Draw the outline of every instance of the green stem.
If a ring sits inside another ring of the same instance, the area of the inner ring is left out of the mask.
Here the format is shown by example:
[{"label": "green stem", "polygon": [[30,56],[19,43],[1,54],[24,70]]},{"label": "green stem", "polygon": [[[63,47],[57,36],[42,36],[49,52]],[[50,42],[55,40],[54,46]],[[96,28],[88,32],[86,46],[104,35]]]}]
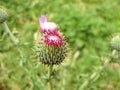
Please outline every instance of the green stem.
[{"label": "green stem", "polygon": [[19,44],[18,43],[18,40],[14,37],[9,28],[6,22],[3,22],[3,26],[6,33],[8,33],[8,34],[15,45]]},{"label": "green stem", "polygon": [[104,64],[102,64],[104,65],[99,68],[99,71],[93,73],[88,80],[87,80],[80,86],[79,90],[85,90],[86,87],[93,82],[95,82],[98,78],[99,80],[100,74],[105,68],[105,67],[109,64],[110,60],[105,60]]},{"label": "green stem", "polygon": [[48,90],[53,90],[52,81],[52,75],[53,65],[50,65],[48,68],[48,79],[49,77],[48,86]]}]

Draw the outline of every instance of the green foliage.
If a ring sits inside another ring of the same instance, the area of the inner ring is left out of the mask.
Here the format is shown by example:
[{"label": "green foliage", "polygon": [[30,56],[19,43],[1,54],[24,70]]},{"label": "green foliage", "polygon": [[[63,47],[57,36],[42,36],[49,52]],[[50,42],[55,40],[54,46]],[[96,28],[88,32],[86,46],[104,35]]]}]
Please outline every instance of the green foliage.
[{"label": "green foliage", "polygon": [[[34,55],[36,53],[32,50],[34,47],[34,33],[39,31],[39,25],[38,18],[42,15],[47,15],[50,21],[56,22],[60,27],[60,29],[66,37],[71,49],[72,54],[69,60],[64,62],[58,70],[57,66],[55,67],[56,73],[54,82],[55,90],[78,90],[82,83],[86,79],[91,75],[91,73],[98,69],[98,67],[102,64],[99,57],[111,54],[109,44],[111,38],[110,36],[114,33],[119,32],[120,20],[120,0],[0,0],[0,7],[4,7],[8,10],[9,18],[7,22],[9,27],[12,28],[12,32],[18,32],[15,36],[20,39],[20,44],[19,48],[13,45],[7,34],[2,41],[0,40],[0,90],[48,90],[46,86],[47,81],[44,77],[46,74],[47,68],[43,65],[37,62],[37,60]],[[111,64],[101,75],[102,77],[96,82],[90,85],[86,90],[118,90],[120,87],[120,82],[118,81],[120,77],[120,73],[118,73],[118,68],[114,69]],[[4,31],[2,25],[0,25],[0,39],[3,37]],[[76,58],[74,58],[77,51],[81,54]]]}]

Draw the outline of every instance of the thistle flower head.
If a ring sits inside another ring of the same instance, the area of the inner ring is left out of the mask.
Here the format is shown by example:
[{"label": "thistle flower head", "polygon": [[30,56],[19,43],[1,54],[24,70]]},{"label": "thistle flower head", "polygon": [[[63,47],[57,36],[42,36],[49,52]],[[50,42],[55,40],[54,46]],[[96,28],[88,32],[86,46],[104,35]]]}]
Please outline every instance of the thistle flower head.
[{"label": "thistle flower head", "polygon": [[2,23],[8,19],[8,15],[6,11],[4,9],[0,8],[0,23]]},{"label": "thistle flower head", "polygon": [[[38,41],[39,39],[37,46],[37,50],[36,48],[37,52],[38,61],[42,62],[44,64],[48,65],[52,65],[61,64],[62,61],[66,58],[68,50],[68,46],[66,40],[65,39],[60,37],[56,35],[49,35],[44,37],[44,36],[40,34],[42,36],[39,36]],[[52,44],[51,45],[51,41],[47,42],[45,42],[45,39],[49,39],[52,40]],[[56,42],[56,41],[60,39],[60,42]],[[61,44],[61,40],[62,38],[62,42]]]},{"label": "thistle flower head", "polygon": [[57,34],[49,34],[45,36],[44,41],[45,44],[51,46],[58,46],[62,45],[62,41],[63,43],[62,39],[63,40],[61,35]]},{"label": "thistle flower head", "polygon": [[49,22],[47,21],[47,17],[45,16],[41,16],[39,20],[40,24],[40,32],[46,34],[52,33],[56,33],[58,30],[58,25],[53,22]]},{"label": "thistle flower head", "polygon": [[111,41],[111,44],[112,48],[119,51],[120,49],[120,35],[116,35],[118,36],[113,37]]},{"label": "thistle flower head", "polygon": [[68,50],[68,46],[66,41],[64,37],[58,32],[58,26],[53,22],[47,22],[47,17],[45,16],[41,16],[40,20],[39,18],[40,25],[40,29],[41,29],[39,34],[37,47],[37,52],[38,60],[44,64],[50,65],[59,64],[64,60],[67,55]]}]

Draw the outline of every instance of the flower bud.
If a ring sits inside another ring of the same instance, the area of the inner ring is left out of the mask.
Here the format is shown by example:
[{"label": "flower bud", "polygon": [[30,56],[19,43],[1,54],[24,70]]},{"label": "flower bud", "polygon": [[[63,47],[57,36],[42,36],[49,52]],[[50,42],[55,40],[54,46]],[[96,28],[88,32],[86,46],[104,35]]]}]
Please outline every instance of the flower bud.
[{"label": "flower bud", "polygon": [[116,35],[118,36],[113,37],[111,41],[111,44],[112,48],[118,51],[120,50],[120,35]]},{"label": "flower bud", "polygon": [[0,8],[0,23],[1,23],[5,22],[8,18],[8,14],[7,13],[4,9]]}]

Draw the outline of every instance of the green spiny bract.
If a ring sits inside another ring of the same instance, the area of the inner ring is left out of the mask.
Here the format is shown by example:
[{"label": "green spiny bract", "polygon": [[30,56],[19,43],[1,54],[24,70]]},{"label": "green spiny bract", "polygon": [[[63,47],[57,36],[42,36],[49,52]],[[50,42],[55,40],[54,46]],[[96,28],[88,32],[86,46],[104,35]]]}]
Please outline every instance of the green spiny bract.
[{"label": "green spiny bract", "polygon": [[44,36],[42,36],[41,33],[38,39],[37,50],[37,54],[38,60],[44,64],[50,65],[59,64],[66,58],[68,50],[67,46],[68,46],[64,38],[62,39],[64,39],[62,45],[60,46],[50,46],[45,44],[44,41]]},{"label": "green spiny bract", "polygon": [[4,9],[0,8],[0,23],[1,23],[5,22],[8,18],[8,14],[7,13]]},{"label": "green spiny bract", "polygon": [[118,51],[120,51],[120,35],[116,35],[118,36],[114,36],[111,41],[111,44],[112,48]]}]

